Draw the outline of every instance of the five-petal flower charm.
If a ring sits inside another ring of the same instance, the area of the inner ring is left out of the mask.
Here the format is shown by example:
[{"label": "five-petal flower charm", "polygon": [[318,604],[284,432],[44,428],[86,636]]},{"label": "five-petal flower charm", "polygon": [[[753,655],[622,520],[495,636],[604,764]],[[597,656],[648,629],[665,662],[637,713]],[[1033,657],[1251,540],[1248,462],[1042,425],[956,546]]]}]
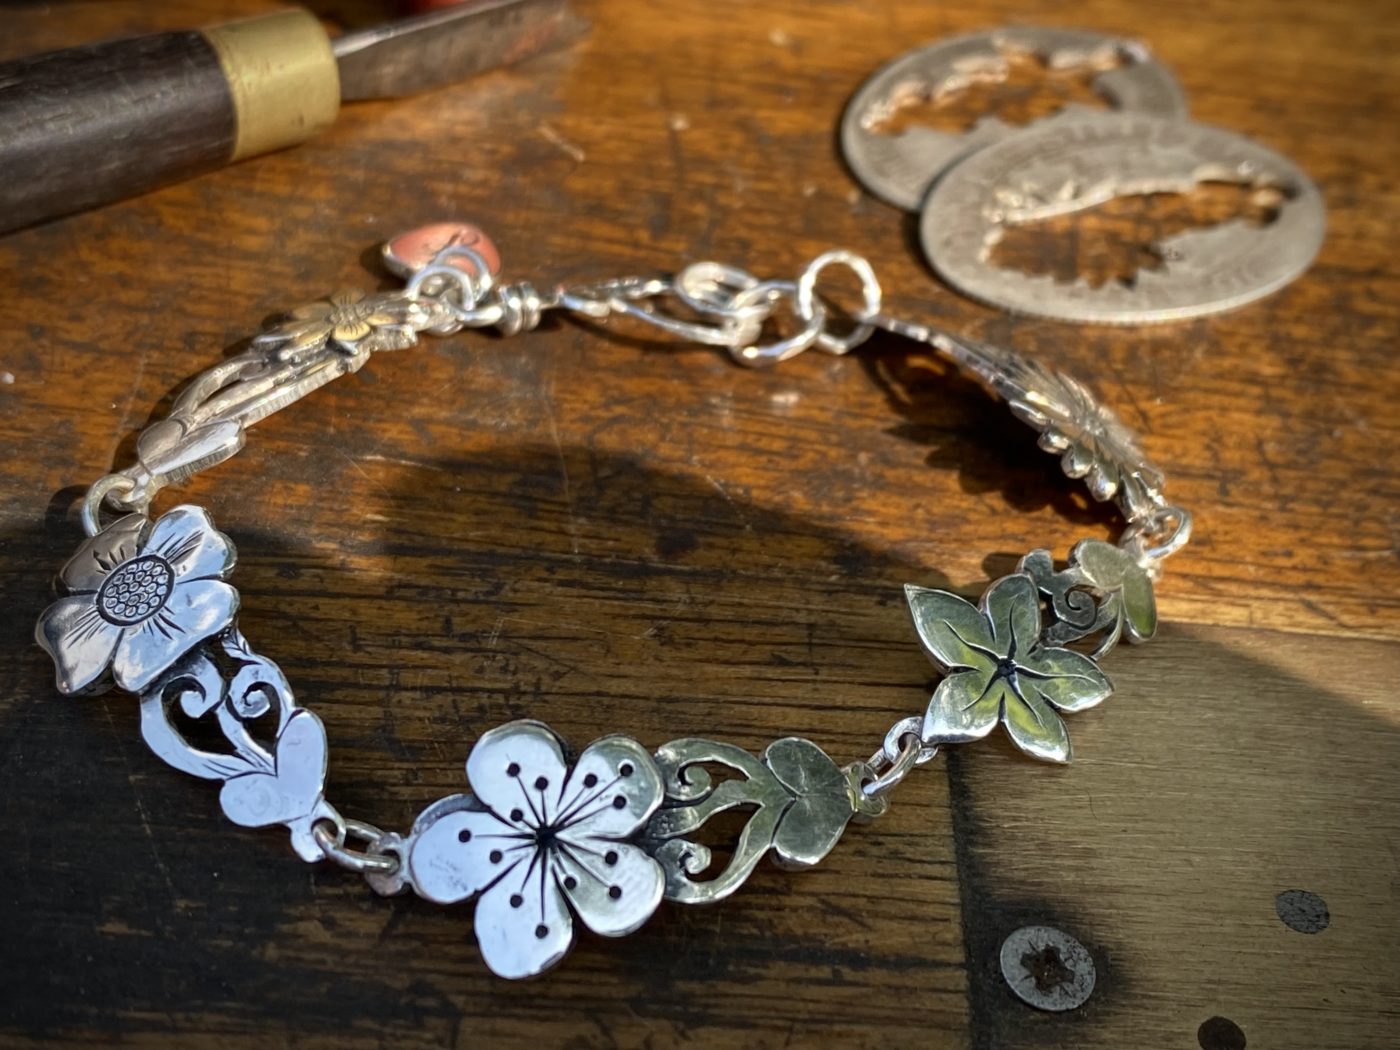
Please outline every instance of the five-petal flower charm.
[{"label": "five-petal flower charm", "polygon": [[922,740],[927,744],[955,743],[984,738],[1002,721],[1016,746],[1034,757],[1057,762],[1069,762],[1072,747],[1057,711],[1074,712],[1094,706],[1111,694],[1111,683],[1090,658],[1072,650],[1042,644],[1040,603],[1034,581],[1022,572],[998,580],[983,596],[980,608],[949,592],[911,586],[905,589],[921,641],[934,660],[950,673],[936,687],[925,717]]},{"label": "five-petal flower charm", "polygon": [[180,505],[151,525],[143,514],[126,515],[85,542],[63,570],[60,578],[70,594],[49,606],[37,621],[36,640],[55,660],[58,691],[69,694],[105,688],[108,670],[120,688],[139,693],[197,644],[229,626],[238,607],[238,591],[221,579],[233,567],[235,552],[228,538],[214,528],[203,508]]},{"label": "five-petal flower charm", "polygon": [[447,904],[478,895],[474,922],[479,947],[488,966],[502,978],[536,975],[561,960],[573,942],[573,914],[598,935],[621,936],[638,929],[659,905],[664,887],[664,874],[656,859],[628,840],[639,832],[663,800],[663,779],[651,756],[639,743],[622,736],[607,736],[589,746],[570,770],[559,737],[538,721],[516,721],[489,731],[477,741],[466,764],[473,795],[447,797],[425,810],[415,825],[407,852],[412,883],[422,897]]}]

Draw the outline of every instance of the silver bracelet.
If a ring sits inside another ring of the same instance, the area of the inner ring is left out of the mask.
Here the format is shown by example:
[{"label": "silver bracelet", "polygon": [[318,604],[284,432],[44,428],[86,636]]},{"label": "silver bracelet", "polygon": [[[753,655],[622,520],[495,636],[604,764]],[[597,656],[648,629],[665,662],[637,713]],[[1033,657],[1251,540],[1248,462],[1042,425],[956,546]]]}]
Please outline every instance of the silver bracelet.
[{"label": "silver bracelet", "polygon": [[[475,899],[475,932],[486,965],[503,978],[533,976],[560,961],[573,943],[575,920],[607,937],[640,928],[664,898],[682,904],[714,903],[737,890],[765,854],[787,869],[813,866],[828,853],[851,821],[866,822],[886,812],[890,790],[944,746],[984,738],[1002,723],[1016,747],[1035,758],[1066,763],[1072,754],[1062,715],[1093,707],[1112,692],[1099,663],[1121,638],[1142,643],[1156,630],[1153,583],[1163,560],[1189,540],[1191,517],[1163,497],[1163,475],[1143,456],[1132,433],[1083,385],[1028,358],[883,313],[880,284],[866,259],[839,249],[812,259],[795,281],[761,280],[738,268],[700,261],[669,277],[630,277],[542,292],[526,283],[501,284],[497,250],[474,226],[442,224],[402,235],[385,245],[385,261],[407,281],[403,289],[371,295],[344,291],[298,310],[254,339],[248,350],[201,373],[175,399],[169,414],[140,433],[135,463],[92,484],[80,512],[87,538],[61,572],[63,594],[39,618],[35,636],[55,662],[59,692],[78,695],[116,686],[139,696],[142,735],[158,757],[181,771],[221,783],[220,804],[227,817],[242,827],[286,826],[298,856],[358,871],[379,894],[414,893],[441,904]],[[745,366],[773,365],[811,348],[844,355],[879,329],[925,343],[1008,404],[1098,501],[1114,500],[1127,523],[1118,543],[1083,539],[1058,569],[1049,550],[1031,551],[975,605],[950,592],[910,585],[905,590],[918,637],[943,676],[924,712],[896,721],[870,758],[842,766],[805,738],[778,739],[759,755],[702,737],[672,740],[651,751],[626,735],[603,736],[576,755],[540,721],[513,721],[482,734],[465,762],[470,791],[429,804],[405,835],[343,816],[324,796],[328,742],[318,715],[298,705],[278,665],[253,650],[237,626],[238,592],[228,582],[235,550],[202,507],[179,505],[152,521],[148,512],[159,491],[237,453],[247,427],[384,351],[409,348],[423,332],[445,336],[466,328],[495,328],[504,336],[531,329],[551,310],[598,322],[622,314],[693,342],[723,347]],[[839,332],[816,282],[833,266],[846,266],[861,281],[862,303]],[[712,816],[736,808],[748,815],[726,864],[693,836]],[[184,738],[172,718],[176,705],[186,718],[213,720],[228,746],[205,751]],[[763,341],[782,311],[790,313],[789,336]],[[269,714],[277,729],[262,740],[254,724]],[[123,514],[104,525],[103,505]]]}]

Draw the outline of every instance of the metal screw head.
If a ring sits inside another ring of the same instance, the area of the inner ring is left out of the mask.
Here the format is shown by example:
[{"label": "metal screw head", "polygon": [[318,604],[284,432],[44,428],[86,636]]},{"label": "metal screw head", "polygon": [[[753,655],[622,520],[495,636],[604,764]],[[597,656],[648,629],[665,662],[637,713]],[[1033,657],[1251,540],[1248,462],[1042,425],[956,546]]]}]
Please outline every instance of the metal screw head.
[{"label": "metal screw head", "polygon": [[1000,949],[1000,963],[1002,974],[1015,995],[1030,1006],[1047,1011],[1068,1011],[1081,1006],[1091,995],[1095,986],[1096,970],[1090,953],[1079,941],[1058,929],[1045,926],[1027,926],[1016,930],[1005,939]]}]

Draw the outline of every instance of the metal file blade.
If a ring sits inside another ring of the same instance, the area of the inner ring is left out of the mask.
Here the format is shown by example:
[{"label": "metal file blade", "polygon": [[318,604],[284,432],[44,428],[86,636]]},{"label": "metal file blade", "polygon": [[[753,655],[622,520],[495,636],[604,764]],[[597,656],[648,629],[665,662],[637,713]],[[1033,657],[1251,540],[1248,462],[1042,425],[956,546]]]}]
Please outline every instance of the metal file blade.
[{"label": "metal file blade", "polygon": [[391,23],[341,35],[331,43],[339,67],[342,101],[404,97],[513,63],[572,42],[587,32],[588,22],[570,11],[566,0],[468,0],[462,3]]}]

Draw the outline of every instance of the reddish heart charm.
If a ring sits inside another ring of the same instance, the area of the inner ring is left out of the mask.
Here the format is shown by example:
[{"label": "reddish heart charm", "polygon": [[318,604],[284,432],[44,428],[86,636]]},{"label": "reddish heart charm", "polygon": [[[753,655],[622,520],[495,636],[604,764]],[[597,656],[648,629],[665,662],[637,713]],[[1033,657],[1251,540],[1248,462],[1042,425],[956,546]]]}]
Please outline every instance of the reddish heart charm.
[{"label": "reddish heart charm", "polygon": [[[386,266],[398,276],[408,279],[429,264],[435,256],[445,248],[458,246],[470,249],[478,254],[487,264],[492,275],[499,274],[501,267],[500,256],[495,246],[482,230],[472,224],[444,222],[426,225],[399,234],[384,244],[382,252]],[[476,277],[478,268],[469,257],[457,256],[447,260],[450,264]]]}]

